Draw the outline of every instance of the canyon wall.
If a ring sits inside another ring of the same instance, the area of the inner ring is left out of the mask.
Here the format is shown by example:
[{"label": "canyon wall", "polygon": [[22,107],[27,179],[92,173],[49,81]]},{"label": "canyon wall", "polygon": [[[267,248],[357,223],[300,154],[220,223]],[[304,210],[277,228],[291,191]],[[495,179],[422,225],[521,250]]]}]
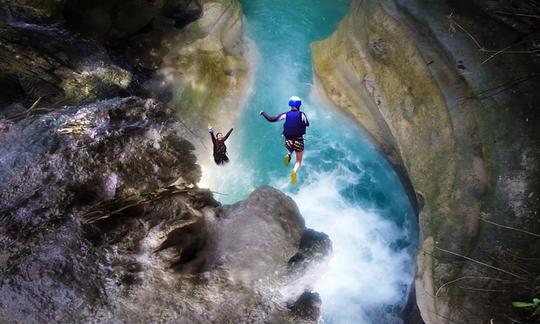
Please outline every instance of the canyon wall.
[{"label": "canyon wall", "polygon": [[413,204],[418,205],[421,236],[414,287],[416,302],[425,323],[487,323],[490,319],[506,321],[506,316],[526,317],[531,314],[517,312],[510,306],[513,300],[529,300],[534,297],[538,264],[530,259],[538,256],[537,237],[522,231],[539,233],[539,163],[540,145],[538,107],[540,103],[538,58],[533,53],[538,50],[537,19],[518,14],[539,12],[533,4],[525,2],[519,6],[506,1],[441,1],[436,3],[408,0],[391,1],[353,0],[349,14],[330,38],[312,45],[316,80],[326,99],[357,120],[402,176],[405,187],[412,189]]}]

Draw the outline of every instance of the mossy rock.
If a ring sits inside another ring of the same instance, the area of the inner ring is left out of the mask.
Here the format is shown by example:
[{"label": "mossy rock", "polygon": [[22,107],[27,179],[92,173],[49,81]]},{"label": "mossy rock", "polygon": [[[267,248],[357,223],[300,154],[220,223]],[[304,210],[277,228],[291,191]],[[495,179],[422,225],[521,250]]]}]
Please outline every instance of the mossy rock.
[{"label": "mossy rock", "polygon": [[89,68],[79,73],[72,73],[72,78],[67,79],[62,83],[62,87],[65,93],[66,100],[71,103],[76,104],[87,102],[91,102],[101,98],[107,98],[114,97],[119,95],[128,88],[132,80],[132,73],[113,65],[98,65]]}]

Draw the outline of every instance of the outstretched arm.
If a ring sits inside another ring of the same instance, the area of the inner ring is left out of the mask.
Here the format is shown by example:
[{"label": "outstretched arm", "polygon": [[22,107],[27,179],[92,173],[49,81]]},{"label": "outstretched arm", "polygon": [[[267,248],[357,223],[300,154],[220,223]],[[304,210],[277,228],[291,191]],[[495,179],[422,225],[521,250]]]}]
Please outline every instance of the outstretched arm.
[{"label": "outstretched arm", "polygon": [[304,124],[306,127],[310,126],[309,121],[306,115],[302,112],[302,120]]},{"label": "outstretched arm", "polygon": [[208,130],[212,140],[213,145],[217,144],[216,143],[216,139],[214,135],[212,127],[209,124]]},{"label": "outstretched arm", "polygon": [[232,127],[227,133],[224,138],[224,141],[228,139],[229,135],[232,133],[233,129]]},{"label": "outstretched arm", "polygon": [[282,113],[276,116],[273,116],[269,115],[263,111],[261,111],[260,114],[261,115],[268,121],[271,122],[276,122],[285,119],[286,115],[285,113]]}]

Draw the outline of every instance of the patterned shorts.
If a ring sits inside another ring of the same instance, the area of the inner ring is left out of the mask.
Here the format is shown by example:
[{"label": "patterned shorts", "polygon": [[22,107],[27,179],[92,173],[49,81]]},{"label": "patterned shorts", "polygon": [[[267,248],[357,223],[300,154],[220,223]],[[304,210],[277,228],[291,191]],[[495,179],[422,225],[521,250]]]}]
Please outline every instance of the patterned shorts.
[{"label": "patterned shorts", "polygon": [[303,137],[299,137],[297,138],[291,139],[285,138],[285,147],[286,147],[288,151],[292,153],[294,151],[299,152],[303,152],[304,148],[304,139]]}]

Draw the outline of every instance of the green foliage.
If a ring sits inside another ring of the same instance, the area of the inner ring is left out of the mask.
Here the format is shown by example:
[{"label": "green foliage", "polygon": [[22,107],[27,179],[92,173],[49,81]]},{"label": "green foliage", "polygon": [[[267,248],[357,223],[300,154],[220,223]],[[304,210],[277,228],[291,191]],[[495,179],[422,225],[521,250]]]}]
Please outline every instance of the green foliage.
[{"label": "green foliage", "polygon": [[512,302],[512,306],[516,307],[517,308],[527,308],[534,312],[536,315],[540,315],[540,299],[538,298],[533,298],[532,303],[526,302]]}]

